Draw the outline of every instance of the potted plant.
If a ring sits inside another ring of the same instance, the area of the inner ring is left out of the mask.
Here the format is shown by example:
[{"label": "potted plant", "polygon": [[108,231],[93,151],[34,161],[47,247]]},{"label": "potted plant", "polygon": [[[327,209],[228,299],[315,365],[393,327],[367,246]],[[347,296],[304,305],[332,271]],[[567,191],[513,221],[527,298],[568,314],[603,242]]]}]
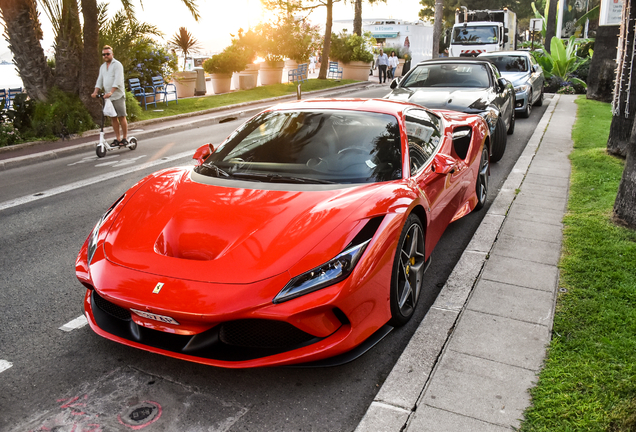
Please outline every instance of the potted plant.
[{"label": "potted plant", "polygon": [[343,66],[343,79],[351,79],[361,81],[367,81],[373,58],[372,47],[376,42],[369,31],[362,36],[342,32],[338,35],[332,34],[330,58],[341,62]]},{"label": "potted plant", "polygon": [[199,50],[200,46],[198,40],[192,37],[191,33],[184,27],[180,27],[179,30],[168,43],[181,51],[184,57],[184,65],[182,71],[174,73],[173,77],[177,90],[178,98],[186,97],[190,97],[194,96],[197,74],[195,71],[185,71],[188,55]]},{"label": "potted plant", "polygon": [[231,87],[232,73],[241,71],[245,69],[248,62],[248,58],[243,50],[234,43],[224,49],[221,53],[213,56],[203,63],[204,70],[211,75],[214,93],[217,94],[230,92]]},{"label": "potted plant", "polygon": [[238,32],[238,36],[232,39],[232,44],[235,45],[236,49],[242,51],[242,55],[246,58],[247,62],[245,69],[234,74],[233,79],[234,87],[242,90],[254,88],[257,84],[259,71],[260,67],[260,63],[254,63],[257,57],[257,52],[259,44],[259,37],[253,30],[249,30],[245,33],[241,27]]},{"label": "potted plant", "polygon": [[282,23],[282,19],[279,18],[275,24],[269,23],[261,23],[256,27],[255,32],[259,41],[257,49],[257,54],[265,59],[260,68],[261,85],[277,84],[282,82],[282,76],[285,65],[284,60],[284,50],[281,41],[285,40],[286,36],[286,29]]},{"label": "potted plant", "polygon": [[283,55],[289,59],[285,63],[286,69],[294,69],[298,67],[298,64],[308,63],[309,57],[312,53],[319,50],[321,46],[321,38],[318,26],[313,26],[305,20],[297,18],[293,16],[287,16],[282,18],[283,34],[283,38],[280,42],[282,46]]}]

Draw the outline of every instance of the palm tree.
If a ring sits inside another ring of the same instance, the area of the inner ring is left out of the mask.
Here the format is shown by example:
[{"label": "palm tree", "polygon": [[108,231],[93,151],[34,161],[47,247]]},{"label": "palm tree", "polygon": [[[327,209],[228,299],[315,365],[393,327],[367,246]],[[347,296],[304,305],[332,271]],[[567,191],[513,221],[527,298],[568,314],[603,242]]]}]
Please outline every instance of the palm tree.
[{"label": "palm tree", "polygon": [[185,70],[188,54],[196,52],[200,49],[200,45],[197,39],[193,38],[190,32],[189,33],[185,27],[180,27],[178,31],[168,43],[176,47],[183,53],[184,57],[184,72]]}]

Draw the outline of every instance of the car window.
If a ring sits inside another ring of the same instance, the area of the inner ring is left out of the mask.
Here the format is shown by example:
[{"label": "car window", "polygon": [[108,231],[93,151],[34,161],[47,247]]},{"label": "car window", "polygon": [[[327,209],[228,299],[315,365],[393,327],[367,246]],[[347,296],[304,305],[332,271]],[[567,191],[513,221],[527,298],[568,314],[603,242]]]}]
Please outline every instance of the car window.
[{"label": "car window", "polygon": [[280,110],[260,114],[235,131],[204,164],[196,168],[198,173],[210,176],[231,179],[293,183],[365,183],[401,179],[402,156],[400,132],[396,117],[386,114],[338,110],[313,111],[309,110]]},{"label": "car window", "polygon": [[454,28],[453,32],[452,43],[460,43],[465,45],[470,44],[481,44],[498,43],[498,32],[496,26],[463,26]]},{"label": "car window", "polygon": [[418,173],[434,155],[440,145],[442,133],[441,132],[441,119],[430,113],[425,110],[419,109],[409,109],[405,116],[405,122],[409,148],[409,162],[411,175]]},{"label": "car window", "polygon": [[496,65],[498,69],[502,72],[526,72],[529,70],[529,66],[527,57],[523,56],[517,56],[507,55],[505,56],[487,56],[486,58],[491,62]]},{"label": "car window", "polygon": [[401,87],[413,88],[418,87],[466,87],[485,88],[490,86],[486,65],[482,64],[462,63],[442,63],[438,64],[430,64],[418,65],[415,70],[402,81]]}]

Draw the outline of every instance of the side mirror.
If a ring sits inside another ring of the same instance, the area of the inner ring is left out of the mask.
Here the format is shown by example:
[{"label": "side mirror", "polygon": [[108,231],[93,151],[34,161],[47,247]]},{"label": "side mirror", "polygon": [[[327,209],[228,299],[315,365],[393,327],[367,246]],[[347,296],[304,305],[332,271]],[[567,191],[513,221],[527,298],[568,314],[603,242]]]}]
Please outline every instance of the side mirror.
[{"label": "side mirror", "polygon": [[535,64],[534,66],[533,64],[533,72],[539,72],[540,68],[540,66]]},{"label": "side mirror", "polygon": [[439,153],[435,155],[432,165],[432,171],[440,175],[453,174],[456,169],[456,161],[452,157]]},{"label": "side mirror", "polygon": [[508,43],[509,39],[508,35],[504,35],[504,43]]},{"label": "side mirror", "polygon": [[390,85],[390,88],[393,89],[397,88],[402,79],[402,77],[398,77],[393,79]]},{"label": "side mirror", "polygon": [[500,92],[504,91],[506,87],[507,83],[507,80],[504,78],[498,78],[497,82],[499,89]]},{"label": "side mirror", "polygon": [[211,143],[208,143],[198,147],[193,156],[193,159],[197,161],[196,166],[200,165],[213,153],[215,149]]}]

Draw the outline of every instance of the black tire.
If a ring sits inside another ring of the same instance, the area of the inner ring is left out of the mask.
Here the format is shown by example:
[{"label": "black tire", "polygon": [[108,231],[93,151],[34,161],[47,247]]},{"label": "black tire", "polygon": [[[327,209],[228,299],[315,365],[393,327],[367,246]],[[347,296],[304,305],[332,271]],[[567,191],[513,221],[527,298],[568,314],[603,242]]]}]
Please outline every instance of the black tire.
[{"label": "black tire", "polygon": [[102,147],[104,146],[98,145],[96,147],[96,154],[99,158],[103,158],[106,154],[106,149]]},{"label": "black tire", "polygon": [[508,129],[507,130],[507,135],[511,135],[514,133],[515,127],[515,123],[516,119],[514,107],[512,110],[511,117]]},{"label": "black tire", "polygon": [[528,96],[528,100],[526,104],[526,109],[522,112],[520,114],[521,117],[526,118],[530,117],[531,112],[533,103],[532,102],[532,93],[530,92]]},{"label": "black tire", "polygon": [[490,159],[491,162],[498,162],[503,156],[505,152],[507,141],[507,135],[505,129],[505,123],[501,117],[498,117],[497,123],[492,141],[492,153]]},{"label": "black tire", "polygon": [[392,318],[389,324],[398,327],[406,324],[412,316],[417,305],[423,283],[423,276],[426,268],[424,234],[422,225],[417,215],[411,214],[407,219],[400,236],[394,260],[390,292],[390,302]]},{"label": "black tire", "polygon": [[544,99],[544,91],[543,87],[542,87],[540,96],[534,104],[534,106],[540,107],[543,105]]},{"label": "black tire", "polygon": [[478,201],[473,211],[478,211],[482,209],[486,203],[488,191],[489,177],[489,152],[487,146],[484,145],[481,156],[478,174],[476,179],[476,183],[475,187]]},{"label": "black tire", "polygon": [[137,147],[137,139],[133,137],[133,138],[130,139],[129,142],[128,148],[131,150],[135,150]]}]

